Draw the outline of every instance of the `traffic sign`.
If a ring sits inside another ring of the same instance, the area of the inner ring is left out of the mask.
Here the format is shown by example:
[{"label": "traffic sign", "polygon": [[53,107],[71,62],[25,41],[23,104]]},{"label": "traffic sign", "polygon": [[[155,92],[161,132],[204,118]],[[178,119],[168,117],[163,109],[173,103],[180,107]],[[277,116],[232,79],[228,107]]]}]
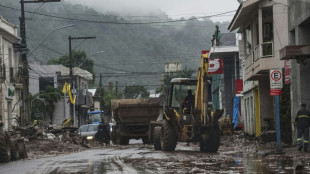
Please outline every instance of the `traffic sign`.
[{"label": "traffic sign", "polygon": [[270,89],[270,96],[282,95],[282,89]]},{"label": "traffic sign", "polygon": [[275,96],[275,103],[276,123],[277,141],[278,150],[280,153],[281,149],[281,144],[280,127],[280,120],[279,103],[279,95],[282,95],[283,82],[282,77],[282,69],[273,69],[275,70],[270,70],[270,94],[271,96]]},{"label": "traffic sign", "polygon": [[283,87],[283,82],[282,77],[283,79],[282,70],[280,69],[272,69],[274,70],[270,70],[270,89],[282,89]]}]

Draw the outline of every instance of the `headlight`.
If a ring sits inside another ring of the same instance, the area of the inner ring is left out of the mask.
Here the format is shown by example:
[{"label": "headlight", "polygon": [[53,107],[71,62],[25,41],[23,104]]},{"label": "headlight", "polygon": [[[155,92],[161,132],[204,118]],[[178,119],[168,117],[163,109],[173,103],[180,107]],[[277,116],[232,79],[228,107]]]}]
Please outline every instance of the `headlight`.
[{"label": "headlight", "polygon": [[86,140],[87,138],[87,140],[91,140],[95,137],[91,136],[87,136]]}]

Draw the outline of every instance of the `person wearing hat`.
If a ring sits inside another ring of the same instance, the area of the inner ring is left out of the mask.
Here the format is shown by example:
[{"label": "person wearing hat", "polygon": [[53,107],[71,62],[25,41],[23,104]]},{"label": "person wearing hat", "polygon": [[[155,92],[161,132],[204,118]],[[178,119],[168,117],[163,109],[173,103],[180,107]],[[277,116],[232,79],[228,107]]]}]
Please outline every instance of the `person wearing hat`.
[{"label": "person wearing hat", "polygon": [[[296,119],[295,117],[295,122],[297,126],[297,142],[299,146],[298,151],[301,151],[303,147],[304,149],[304,151],[307,152],[309,144],[309,135],[310,117],[310,113],[306,108],[306,103],[304,103],[302,102],[300,106],[301,107],[297,112]],[[304,141],[302,141],[302,136],[303,138]]]}]

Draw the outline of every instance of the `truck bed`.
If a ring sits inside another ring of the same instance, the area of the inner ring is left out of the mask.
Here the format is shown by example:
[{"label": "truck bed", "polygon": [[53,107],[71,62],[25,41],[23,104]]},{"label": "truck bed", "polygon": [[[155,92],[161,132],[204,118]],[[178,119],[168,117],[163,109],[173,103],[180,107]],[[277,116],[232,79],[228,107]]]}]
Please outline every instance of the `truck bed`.
[{"label": "truck bed", "polygon": [[112,106],[114,120],[118,123],[130,125],[138,125],[149,124],[150,121],[154,121],[158,118],[160,110],[160,104],[157,102],[152,103],[150,100],[146,99],[121,99],[119,100],[112,100]]}]

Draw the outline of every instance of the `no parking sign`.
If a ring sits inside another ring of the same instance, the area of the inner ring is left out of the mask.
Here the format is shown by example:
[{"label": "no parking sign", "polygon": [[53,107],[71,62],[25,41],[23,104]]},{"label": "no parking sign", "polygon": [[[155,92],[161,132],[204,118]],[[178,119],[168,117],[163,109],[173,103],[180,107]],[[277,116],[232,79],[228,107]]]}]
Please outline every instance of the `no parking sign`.
[{"label": "no parking sign", "polygon": [[283,82],[283,78],[282,71],[281,69],[272,69],[274,70],[270,70],[270,95],[273,96],[278,95],[282,95]]}]

